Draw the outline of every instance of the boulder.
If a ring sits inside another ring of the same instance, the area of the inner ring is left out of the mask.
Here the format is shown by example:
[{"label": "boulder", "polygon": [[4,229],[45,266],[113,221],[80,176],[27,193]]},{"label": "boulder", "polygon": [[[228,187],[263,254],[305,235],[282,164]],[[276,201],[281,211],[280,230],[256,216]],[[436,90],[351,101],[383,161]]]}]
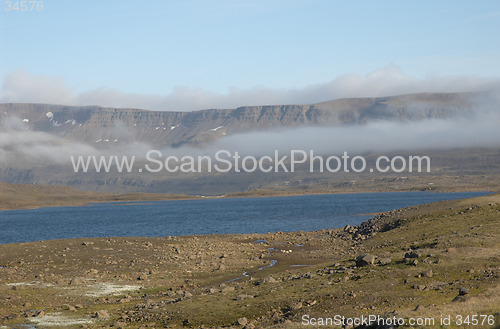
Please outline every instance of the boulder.
[{"label": "boulder", "polygon": [[236,324],[240,326],[244,326],[248,324],[248,321],[246,317],[242,317],[238,319],[236,323]]},{"label": "boulder", "polygon": [[420,253],[418,251],[415,250],[405,253],[404,258],[407,259],[418,258],[420,257]]},{"label": "boulder", "polygon": [[362,254],[364,255],[359,255],[356,259],[356,266],[360,267],[374,264],[376,259],[376,256],[369,254]]}]

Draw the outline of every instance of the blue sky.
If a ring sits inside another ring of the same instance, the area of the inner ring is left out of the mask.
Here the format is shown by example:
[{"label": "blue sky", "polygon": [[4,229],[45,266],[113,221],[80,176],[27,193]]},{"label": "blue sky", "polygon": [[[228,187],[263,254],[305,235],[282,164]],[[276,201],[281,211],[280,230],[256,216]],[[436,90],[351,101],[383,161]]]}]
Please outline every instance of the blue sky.
[{"label": "blue sky", "polygon": [[[476,89],[500,78],[500,1],[380,1],[262,0],[103,1],[45,0],[43,12],[6,12],[4,0],[0,18],[0,80],[3,84],[0,101],[57,101],[49,95],[59,95],[60,102],[79,104],[100,102],[104,105],[150,107],[157,109],[193,109],[197,107],[238,106],[242,102],[269,103],[275,102],[310,102],[345,96],[369,96],[380,93],[412,91],[444,91],[462,89]],[[369,87],[377,84],[378,77],[385,81],[401,82],[412,88],[398,90],[389,88],[375,91]],[[355,92],[339,92],[351,84],[357,85]],[[152,103],[144,102],[146,98],[155,99]],[[459,86],[460,80],[468,83]]]}]

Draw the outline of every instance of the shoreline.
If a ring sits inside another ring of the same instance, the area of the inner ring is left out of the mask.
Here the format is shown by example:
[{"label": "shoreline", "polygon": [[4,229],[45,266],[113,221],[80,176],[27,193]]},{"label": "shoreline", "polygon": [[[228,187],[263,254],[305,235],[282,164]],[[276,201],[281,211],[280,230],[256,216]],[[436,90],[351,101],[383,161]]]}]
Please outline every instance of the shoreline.
[{"label": "shoreline", "polygon": [[[169,194],[137,192],[131,193],[109,193],[85,191],[81,191],[68,186],[47,186],[11,184],[0,182],[0,187],[5,184],[9,187],[19,187],[23,189],[41,189],[48,188],[56,191],[42,196],[42,199],[29,198],[25,199],[19,198],[2,199],[2,195],[0,193],[0,211],[21,210],[29,210],[52,207],[89,206],[94,203],[162,201],[191,200],[199,200],[244,198],[288,197],[292,196],[315,195],[350,194],[367,193],[381,193],[412,192],[424,191],[442,193],[481,192],[488,192],[495,193],[499,191],[493,189],[469,188],[452,187],[435,189],[416,189],[412,188],[395,190],[383,189],[366,189],[362,188],[358,189],[336,191],[328,190],[321,190],[300,191],[296,190],[284,191],[260,190],[228,193],[221,195],[197,195]],[[57,199],[61,193],[57,191],[58,189],[67,190],[71,190],[68,201],[68,195],[61,195],[64,197]]]},{"label": "shoreline", "polygon": [[[159,236],[150,231],[140,232],[144,235],[114,235],[113,232],[104,232],[105,236],[77,236],[76,239],[126,238],[132,239],[135,238],[155,238],[168,236],[175,237],[189,237],[228,236],[233,235],[237,236],[265,234],[265,232],[273,234],[276,233],[282,233],[315,232],[323,230],[331,230],[342,229],[343,224],[339,223],[333,224],[332,222],[332,226],[322,226],[314,228],[295,229],[291,231],[282,227],[269,228],[262,232],[256,231],[239,232],[231,229],[226,232],[216,233],[210,233],[205,230],[199,231],[203,233],[188,232],[184,233],[178,232],[177,235],[163,235]],[[455,199],[450,196],[450,199],[438,200],[430,200],[424,201],[423,199],[419,201],[415,200],[415,202],[423,202],[425,203],[410,204],[406,206],[399,204],[399,207],[404,206],[401,208],[393,208],[375,212],[347,214],[341,216],[348,217],[366,217],[353,222],[347,222],[351,225],[360,225],[388,212],[403,210],[408,207],[430,205],[444,201],[461,200],[491,195],[493,194],[488,191],[481,191],[486,195],[462,195],[459,199]],[[58,240],[66,240],[71,239],[63,236],[68,234],[62,234],[62,237],[52,237],[49,235],[42,235],[43,239],[9,242],[8,239],[0,245],[23,243],[40,242]],[[133,201],[101,201],[108,203],[113,206],[136,205],[150,204],[159,200],[150,201],[148,200],[141,200],[136,203]],[[418,191],[407,192],[400,191],[396,192],[371,192],[374,193],[414,193]],[[359,194],[357,193],[333,193],[331,194],[313,194],[316,195],[328,195],[351,194]],[[473,192],[427,192],[430,193],[475,193]],[[205,198],[201,198],[196,200],[205,200]],[[169,200],[176,201],[184,199]],[[79,206],[69,206],[72,207],[81,207]],[[303,194],[297,196],[305,196]],[[61,206],[65,208],[68,206]],[[333,225],[340,225],[334,227]]]},{"label": "shoreline", "polygon": [[[221,233],[199,234],[172,235],[162,236],[134,236],[136,235],[118,236],[93,237],[89,236],[87,237],[65,238],[19,242],[1,243],[0,244],[1,245],[35,243],[39,242],[60,241],[76,239],[106,239],[111,238],[124,239],[149,238],[153,239],[158,238],[185,238],[194,237],[198,238],[217,237],[225,237],[232,236],[236,237],[247,236],[258,236],[266,233]],[[431,207],[435,204],[445,202],[460,201],[497,195],[500,195],[500,193],[488,191],[482,191],[490,193],[482,196],[473,196],[457,199],[453,199],[436,201],[395,209],[377,212],[367,213],[360,213],[349,215],[350,216],[369,216],[371,217],[354,226],[361,226],[370,221],[388,213],[403,211],[408,208],[428,206]],[[313,233],[328,230],[342,230],[344,227],[330,227],[317,230],[281,231],[271,231],[266,234],[291,234],[303,232]],[[192,200],[190,199],[175,199],[171,200],[141,200],[136,202],[161,201]],[[345,194],[352,194],[350,193],[341,193],[319,194],[306,194],[294,195],[292,196],[311,195],[322,195]],[[395,192],[358,192],[361,193],[386,193],[409,192],[407,191],[399,191]],[[132,202],[134,201],[100,201],[107,203],[113,203]],[[435,193],[469,193],[467,192],[432,192]],[[193,199],[196,200],[204,200],[204,198],[200,199]],[[254,241],[249,241],[252,243],[257,243]],[[409,191],[413,193],[418,191]],[[90,204],[83,206],[91,206]],[[60,206],[64,208],[68,206]],[[260,239],[255,240],[259,241]]]},{"label": "shoreline", "polygon": [[488,314],[499,324],[500,298],[498,247],[500,195],[494,194],[481,197],[443,201],[385,212],[356,226],[307,232],[282,232],[262,234],[237,234],[158,237],[76,238],[0,245],[0,291],[0,320],[6,325],[29,324],[44,328],[55,321],[68,328],[77,328],[84,324],[91,328],[116,327],[136,329],[142,326],[179,328],[204,326],[208,328],[232,327],[242,318],[256,328],[302,328],[301,318],[304,313],[316,318],[333,311],[346,317],[393,312],[399,317],[438,317],[443,314]]}]

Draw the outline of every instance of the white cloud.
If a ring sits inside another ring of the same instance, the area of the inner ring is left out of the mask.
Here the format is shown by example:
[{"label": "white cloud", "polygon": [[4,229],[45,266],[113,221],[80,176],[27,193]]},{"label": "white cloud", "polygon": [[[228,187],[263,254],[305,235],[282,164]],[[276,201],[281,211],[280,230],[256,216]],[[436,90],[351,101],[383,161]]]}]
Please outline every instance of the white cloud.
[{"label": "white cloud", "polygon": [[419,79],[405,75],[399,67],[392,64],[384,68],[370,73],[365,76],[354,74],[346,74],[327,82],[295,89],[272,89],[261,86],[248,89],[229,88],[227,92],[223,94],[202,89],[183,86],[179,86],[167,95],[124,93],[116,89],[102,87],[78,93],[70,88],[61,77],[49,77],[38,75],[34,75],[22,70],[13,71],[5,77],[0,93],[0,102],[22,102],[73,105],[97,105],[113,107],[139,108],[153,110],[186,111],[214,108],[232,108],[249,105],[288,104],[302,104],[315,103],[339,98],[388,96],[400,94],[428,92],[459,92],[488,90],[500,87],[500,78],[484,78],[473,76],[446,76],[430,75],[423,79]]}]

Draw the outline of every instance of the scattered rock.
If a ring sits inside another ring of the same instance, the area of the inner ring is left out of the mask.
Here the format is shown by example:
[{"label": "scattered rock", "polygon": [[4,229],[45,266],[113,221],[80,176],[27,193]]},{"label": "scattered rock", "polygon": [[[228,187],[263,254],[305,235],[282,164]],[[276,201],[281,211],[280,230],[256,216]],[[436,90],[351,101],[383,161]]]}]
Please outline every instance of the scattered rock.
[{"label": "scattered rock", "polygon": [[70,280],[69,284],[72,285],[80,285],[84,284],[84,280],[80,278],[74,278]]},{"label": "scattered rock", "polygon": [[461,295],[459,295],[455,297],[452,301],[453,302],[464,302],[468,300],[469,298],[469,296]]},{"label": "scattered rock", "polygon": [[62,308],[63,310],[76,311],[76,310],[75,306],[69,305],[70,304],[65,304],[61,306],[63,307]]},{"label": "scattered rock", "polygon": [[236,324],[240,326],[244,326],[248,324],[248,321],[246,317],[242,317],[238,319],[236,323]]},{"label": "scattered rock", "polygon": [[258,281],[256,284],[257,285],[261,285],[265,283],[276,283],[277,281],[272,277],[267,277],[263,279]]},{"label": "scattered rock", "polygon": [[306,302],[307,306],[312,306],[318,303],[317,300],[310,300]]},{"label": "scattered rock", "polygon": [[249,295],[241,294],[242,295],[238,295],[236,298],[237,302],[238,301],[246,299],[251,299],[255,297],[253,295]]},{"label": "scattered rock", "polygon": [[301,309],[303,306],[302,302],[298,301],[300,302],[295,302],[291,304],[290,309],[293,311]]},{"label": "scattered rock", "polygon": [[222,291],[224,293],[231,292],[235,290],[235,288],[231,286],[227,286],[223,288]]},{"label": "scattered rock", "polygon": [[404,258],[407,259],[419,258],[420,257],[420,253],[418,251],[414,250],[413,251],[405,253]]},{"label": "scattered rock", "polygon": [[46,312],[43,310],[41,310],[37,312],[34,316],[35,317],[42,317],[46,315]]},{"label": "scattered rock", "polygon": [[381,258],[379,261],[379,264],[382,265],[387,265],[391,263],[392,261],[392,259],[387,257],[383,257],[385,258]]},{"label": "scattered rock", "polygon": [[142,274],[140,274],[137,279],[138,280],[146,280],[148,279],[148,275],[144,273]]},{"label": "scattered rock", "polygon": [[131,300],[130,296],[128,296],[124,298],[121,298],[117,301],[120,303],[127,303],[131,301]]},{"label": "scattered rock", "polygon": [[94,317],[97,318],[103,319],[108,318],[110,317],[108,316],[110,316],[108,311],[106,310],[100,310],[96,312],[95,311]]},{"label": "scattered rock", "polygon": [[114,327],[119,328],[123,328],[127,326],[127,323],[123,321],[118,321],[114,323],[113,326]]},{"label": "scattered rock", "polygon": [[339,282],[345,282],[349,280],[349,276],[344,276],[339,278]]},{"label": "scattered rock", "polygon": [[359,255],[356,259],[356,266],[362,267],[363,266],[372,265],[375,263],[376,257],[376,256],[369,254],[365,254],[363,255]]},{"label": "scattered rock", "polygon": [[414,310],[414,311],[418,311],[423,310],[423,307],[421,305],[417,305]]},{"label": "scattered rock", "polygon": [[427,270],[421,273],[421,275],[428,278],[432,278],[433,274],[433,273],[432,269],[428,269],[430,270]]},{"label": "scattered rock", "polygon": [[421,290],[420,291],[425,289],[427,287],[424,285],[416,284],[418,285],[414,285],[413,288],[413,289],[417,290]]},{"label": "scattered rock", "polygon": [[418,259],[414,258],[405,258],[405,262],[407,265],[411,265],[415,266],[418,265]]}]

